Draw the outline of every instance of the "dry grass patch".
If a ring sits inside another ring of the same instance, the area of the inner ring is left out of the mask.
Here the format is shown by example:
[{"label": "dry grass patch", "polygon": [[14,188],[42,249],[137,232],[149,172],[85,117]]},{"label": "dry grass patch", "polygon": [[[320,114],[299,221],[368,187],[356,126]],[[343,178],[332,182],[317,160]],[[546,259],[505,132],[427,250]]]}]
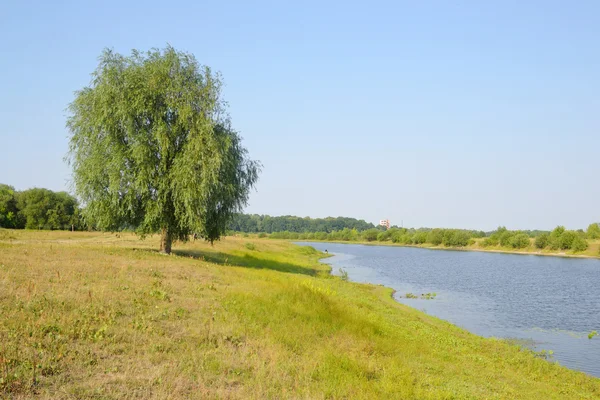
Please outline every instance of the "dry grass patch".
[{"label": "dry grass patch", "polygon": [[495,398],[594,399],[600,397],[600,380],[536,358],[532,353],[501,341],[477,337],[448,323],[394,302],[386,288],[345,282],[328,274],[328,267],[318,263],[321,253],[281,241],[228,237],[213,247],[201,242],[178,244],[172,257],[156,253],[158,238],[141,241],[129,234],[5,231],[0,241],[0,398],[144,398],[409,398],[430,399]]}]

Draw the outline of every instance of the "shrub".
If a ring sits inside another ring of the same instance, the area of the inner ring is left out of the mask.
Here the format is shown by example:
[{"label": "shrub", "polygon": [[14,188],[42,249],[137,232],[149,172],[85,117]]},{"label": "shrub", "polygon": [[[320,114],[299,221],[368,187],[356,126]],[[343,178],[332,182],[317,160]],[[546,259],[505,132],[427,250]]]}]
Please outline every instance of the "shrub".
[{"label": "shrub", "polygon": [[485,238],[481,243],[483,247],[496,246],[499,244],[497,237],[492,236]]},{"label": "shrub", "polygon": [[325,232],[316,232],[314,236],[314,239],[319,240],[327,240],[328,236],[329,235]]},{"label": "shrub", "polygon": [[579,237],[576,232],[570,231],[565,231],[560,235],[559,244],[559,248],[563,250],[566,250],[571,249],[573,243],[575,239]]},{"label": "shrub", "polygon": [[510,243],[511,247],[518,249],[527,248],[530,244],[529,236],[527,234],[523,233],[519,233],[512,237]]},{"label": "shrub", "polygon": [[587,237],[590,239],[596,239],[600,238],[600,223],[593,223],[588,226],[587,231]]},{"label": "shrub", "polygon": [[412,237],[413,236],[405,232],[400,238],[400,243],[407,245],[409,245],[413,243]]},{"label": "shrub", "polygon": [[365,240],[370,242],[373,241],[377,240],[380,231],[374,228],[366,230],[362,233],[362,238]]},{"label": "shrub", "polygon": [[443,242],[444,246],[451,247],[463,247],[469,244],[470,235],[468,232],[459,230],[445,230],[443,237]]},{"label": "shrub", "polygon": [[549,235],[545,233],[543,233],[536,237],[535,242],[535,247],[539,249],[543,249],[548,246],[549,242]]},{"label": "shrub", "polygon": [[516,233],[511,231],[503,231],[499,236],[499,242],[500,246],[506,247],[511,246],[511,242],[513,237]]},{"label": "shrub", "polygon": [[267,237],[267,234],[263,232],[262,232],[258,234],[258,238],[263,238]]},{"label": "shrub", "polygon": [[440,245],[443,241],[444,237],[443,235],[443,231],[440,229],[434,229],[428,233],[427,238],[427,242],[428,242],[434,245]]},{"label": "shrub", "polygon": [[571,244],[571,249],[575,252],[579,252],[584,251],[588,248],[588,244],[586,240],[580,236],[576,236]]},{"label": "shrub", "polygon": [[426,234],[428,233],[423,231],[421,232],[417,232],[413,237],[413,243],[417,244],[421,244],[426,243],[428,234]]},{"label": "shrub", "polygon": [[256,250],[256,246],[252,243],[249,242],[245,243],[245,247],[249,250],[255,251]]}]

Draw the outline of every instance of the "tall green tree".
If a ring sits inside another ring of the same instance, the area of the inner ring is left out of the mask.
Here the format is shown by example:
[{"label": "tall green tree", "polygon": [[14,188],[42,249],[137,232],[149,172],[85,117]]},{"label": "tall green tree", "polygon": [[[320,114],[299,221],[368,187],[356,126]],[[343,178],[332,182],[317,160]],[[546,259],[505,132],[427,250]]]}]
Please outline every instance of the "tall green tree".
[{"label": "tall green tree", "polygon": [[7,228],[18,228],[18,210],[17,206],[16,193],[14,187],[4,184],[0,184],[0,227]]},{"label": "tall green tree", "polygon": [[600,223],[593,223],[588,226],[587,231],[587,237],[590,239],[596,239],[600,238]]},{"label": "tall green tree", "polygon": [[124,226],[135,226],[141,236],[161,231],[161,252],[170,253],[173,240],[186,240],[191,232],[196,232],[212,243],[225,232],[227,222],[246,204],[250,190],[258,179],[260,163],[249,159],[240,137],[232,128],[222,100],[220,76],[198,63],[193,55],[168,48],[143,52],[134,50],[130,56],[124,56],[107,49],[102,54],[90,85],[77,92],[71,106],[67,125],[71,133],[68,160],[72,166],[76,191],[85,204],[85,217],[99,229],[117,230]]}]

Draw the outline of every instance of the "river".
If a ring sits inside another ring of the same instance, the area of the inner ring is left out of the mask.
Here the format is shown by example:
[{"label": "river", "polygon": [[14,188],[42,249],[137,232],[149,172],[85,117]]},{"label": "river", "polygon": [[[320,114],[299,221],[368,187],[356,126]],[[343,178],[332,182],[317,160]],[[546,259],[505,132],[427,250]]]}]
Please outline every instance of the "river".
[{"label": "river", "polygon": [[[297,243],[311,246],[322,251],[326,250],[335,256],[322,260],[331,265],[333,274],[339,274],[339,268],[345,269],[351,281],[381,284],[396,290],[395,300],[450,322],[481,336],[517,339],[537,351],[553,351],[551,359],[571,368],[600,377],[600,335],[589,339],[588,334],[594,330],[600,332],[600,260],[462,251],[431,250],[418,248],[311,242]],[[419,295],[426,293],[437,293],[433,299],[406,299],[408,293]]]}]

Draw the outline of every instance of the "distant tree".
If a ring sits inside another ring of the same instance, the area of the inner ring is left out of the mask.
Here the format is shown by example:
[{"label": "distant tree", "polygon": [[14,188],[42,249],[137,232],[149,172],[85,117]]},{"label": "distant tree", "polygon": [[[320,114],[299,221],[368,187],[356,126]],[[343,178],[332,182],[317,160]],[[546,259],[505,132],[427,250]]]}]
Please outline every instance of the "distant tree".
[{"label": "distant tree", "polygon": [[16,197],[16,193],[13,187],[4,184],[0,184],[0,227],[5,228],[19,228],[17,201]]},{"label": "distant tree", "polygon": [[221,98],[221,80],[207,67],[201,67],[192,55],[168,47],[162,51],[154,50],[144,53],[134,50],[129,57],[106,50],[102,54],[90,86],[78,91],[71,106],[67,125],[71,133],[69,161],[73,168],[73,176],[77,194],[85,201],[85,215],[101,229],[117,230],[126,225],[134,226],[141,236],[161,231],[161,252],[170,253],[173,239],[186,240],[191,232],[195,232],[212,243],[224,233],[230,218],[246,204],[249,192],[257,180],[260,166],[257,162],[250,160],[238,134],[232,129]]},{"label": "distant tree", "polygon": [[563,250],[567,250],[572,248],[572,245],[576,238],[579,238],[579,236],[576,232],[572,231],[564,231],[561,235],[559,241],[559,248]]},{"label": "distant tree", "polygon": [[29,229],[70,229],[71,226],[79,228],[81,224],[79,220],[79,211],[76,199],[72,196],[65,192],[54,192],[48,189],[34,188],[22,192],[18,192],[16,196],[19,213],[19,217],[22,221],[22,227]]},{"label": "distant tree", "polygon": [[560,249],[562,245],[561,238],[562,235],[565,231],[566,230],[564,226],[558,226],[550,233],[549,238],[549,245],[551,249],[556,250]]},{"label": "distant tree", "polygon": [[600,237],[600,223],[593,223],[588,226],[586,233],[588,238],[591,239],[599,239]]}]

